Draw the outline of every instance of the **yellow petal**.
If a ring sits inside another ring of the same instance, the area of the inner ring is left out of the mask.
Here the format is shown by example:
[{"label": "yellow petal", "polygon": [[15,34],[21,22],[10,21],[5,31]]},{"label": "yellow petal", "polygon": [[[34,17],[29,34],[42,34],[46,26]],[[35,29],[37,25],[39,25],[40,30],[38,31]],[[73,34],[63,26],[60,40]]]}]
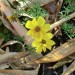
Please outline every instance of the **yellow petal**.
[{"label": "yellow petal", "polygon": [[53,35],[52,33],[47,33],[46,39],[47,38],[48,39],[52,39]]},{"label": "yellow petal", "polygon": [[34,38],[35,40],[40,41],[41,41],[43,36],[42,37],[43,33],[41,32],[37,32],[39,33],[35,33]]},{"label": "yellow petal", "polygon": [[33,41],[32,44],[33,47],[39,47],[40,45],[41,44],[37,41]]},{"label": "yellow petal", "polygon": [[47,44],[52,46],[56,44],[55,43],[53,40],[49,40],[47,43]]},{"label": "yellow petal", "polygon": [[52,39],[53,35],[52,33],[45,33],[42,35],[42,39],[46,40],[48,43],[48,40]]},{"label": "yellow petal", "polygon": [[33,35],[33,31],[34,32],[32,29],[28,31],[27,34],[28,35]]},{"label": "yellow petal", "polygon": [[35,28],[37,25],[37,23],[36,18],[33,18],[32,22],[32,26]]},{"label": "yellow petal", "polygon": [[31,22],[29,19],[28,21],[27,21],[25,26],[27,27],[25,28],[32,29]]},{"label": "yellow petal", "polygon": [[37,46],[36,41],[33,41],[32,44],[33,47],[36,47]]},{"label": "yellow petal", "polygon": [[42,47],[44,52],[46,52],[46,46],[44,46]]},{"label": "yellow petal", "polygon": [[50,51],[52,47],[53,46],[48,45],[47,44],[47,47]]},{"label": "yellow petal", "polygon": [[36,19],[35,17],[32,21],[28,20],[25,26],[26,26],[26,28],[30,29],[34,29],[36,26],[37,24]]},{"label": "yellow petal", "polygon": [[45,24],[42,28],[43,31],[48,32],[50,29],[50,24]]},{"label": "yellow petal", "polygon": [[37,23],[39,26],[43,26],[45,23],[45,19],[44,18],[40,16],[37,21]]},{"label": "yellow petal", "polygon": [[37,48],[36,51],[37,53],[41,53],[42,52],[42,48],[40,47],[41,48]]}]

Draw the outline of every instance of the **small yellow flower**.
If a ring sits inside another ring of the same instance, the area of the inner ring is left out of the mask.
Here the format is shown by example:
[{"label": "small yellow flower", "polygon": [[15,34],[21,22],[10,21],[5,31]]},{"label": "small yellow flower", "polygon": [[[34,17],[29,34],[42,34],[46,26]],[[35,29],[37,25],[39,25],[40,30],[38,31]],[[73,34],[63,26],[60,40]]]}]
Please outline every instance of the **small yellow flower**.
[{"label": "small yellow flower", "polygon": [[32,21],[28,20],[30,21],[27,21],[26,26],[26,28],[30,29],[27,34],[32,35],[35,39],[37,37],[38,39],[40,35],[40,38],[44,33],[48,32],[50,28],[50,24],[46,24],[45,21],[45,19],[44,18],[40,16],[36,21],[36,19],[35,17]]},{"label": "small yellow flower", "polygon": [[47,47],[49,49],[51,50],[52,46],[56,43],[52,40],[49,40],[54,36],[50,33],[45,33],[47,34],[43,36],[45,37],[43,37],[39,40],[35,40],[32,44],[33,47],[35,47],[37,53],[41,53],[43,50],[45,52]]},{"label": "small yellow flower", "polygon": [[7,17],[9,21],[16,21],[17,20],[15,16],[13,15]]}]

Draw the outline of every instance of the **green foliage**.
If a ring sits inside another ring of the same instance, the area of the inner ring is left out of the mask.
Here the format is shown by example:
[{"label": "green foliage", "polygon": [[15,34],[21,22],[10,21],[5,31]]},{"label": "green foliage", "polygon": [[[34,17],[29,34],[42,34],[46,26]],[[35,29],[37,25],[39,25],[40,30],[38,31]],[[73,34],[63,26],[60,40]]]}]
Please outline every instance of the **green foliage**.
[{"label": "green foliage", "polygon": [[30,52],[31,52],[36,48],[31,47],[33,46],[28,45],[24,47],[26,48],[24,49],[26,49]]},{"label": "green foliage", "polygon": [[13,38],[12,36],[13,40],[17,40],[18,41],[23,42],[24,36],[23,37],[17,36],[13,36]]},{"label": "green foliage", "polygon": [[[4,40],[3,44],[4,43],[8,42],[6,41],[15,40],[21,42],[23,42],[24,37],[16,36],[11,33],[7,28],[2,25],[4,24],[1,24],[0,27],[0,38],[3,38]],[[22,51],[22,46],[19,44],[15,44],[11,46],[10,45],[10,50],[13,51],[13,50],[16,51]]]},{"label": "green foliage", "polygon": [[16,40],[22,42],[23,41],[23,37],[18,36],[14,36],[9,30],[2,25],[0,27],[0,37],[3,38],[4,38],[4,42],[6,42],[10,40]]},{"label": "green foliage", "polygon": [[26,13],[33,17],[34,17],[38,18],[39,16],[46,17],[47,16],[47,12],[41,7],[39,3],[34,3],[30,9],[29,7],[26,11]]},{"label": "green foliage", "polygon": [[[62,7],[62,11],[60,12],[61,14],[60,13],[60,18],[66,17],[66,18],[70,17],[68,15],[73,12],[75,11],[75,7],[74,9],[75,4],[75,0],[64,0],[63,6]],[[75,36],[75,25],[74,27],[71,23],[67,22],[63,24],[65,25],[62,26],[62,29],[65,31],[63,32],[69,36],[67,37],[74,38]]]},{"label": "green foliage", "polygon": [[74,38],[75,36],[75,26],[74,26],[71,24],[66,22],[65,24],[64,22],[64,26],[63,24],[62,28],[64,31],[64,33],[68,35],[68,37]]},{"label": "green foliage", "polygon": [[4,29],[0,30],[1,32],[0,31],[0,36],[2,39],[3,37],[5,41],[8,41],[9,37],[10,36],[11,36],[8,32],[8,31],[5,27],[3,28],[4,27],[0,27]]},{"label": "green foliage", "polygon": [[74,5],[75,7],[75,0],[64,0],[63,6],[62,7],[62,11],[60,13],[60,18],[66,17],[67,16],[71,13],[75,11]]},{"label": "green foliage", "polygon": [[25,24],[28,20],[32,20],[31,19],[27,17],[22,16],[20,17],[19,18],[22,25],[26,25]]}]

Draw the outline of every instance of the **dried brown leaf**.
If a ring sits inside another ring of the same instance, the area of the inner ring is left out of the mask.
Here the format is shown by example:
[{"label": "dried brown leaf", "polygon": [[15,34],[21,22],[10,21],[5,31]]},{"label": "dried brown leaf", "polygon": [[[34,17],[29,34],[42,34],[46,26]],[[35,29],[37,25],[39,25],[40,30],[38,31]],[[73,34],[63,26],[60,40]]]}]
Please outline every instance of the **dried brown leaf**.
[{"label": "dried brown leaf", "polygon": [[24,45],[20,42],[18,41],[12,40],[10,41],[9,41],[2,45],[1,48],[6,47],[4,46],[12,45],[16,43],[19,43],[22,47],[23,51],[25,51]]},{"label": "dried brown leaf", "polygon": [[19,52],[21,53],[13,52],[9,52],[11,53],[7,53],[0,55],[0,64],[6,63],[10,63],[15,62],[19,59],[23,57],[25,57],[29,55],[29,53],[27,52]]},{"label": "dried brown leaf", "polygon": [[21,70],[0,70],[0,74],[1,73],[5,75],[37,75],[38,73],[38,69],[34,70],[29,70],[27,71],[23,70],[25,71]]},{"label": "dried brown leaf", "polygon": [[73,61],[73,63],[65,70],[66,71],[61,74],[62,75],[68,75],[74,71],[75,71],[75,61]]},{"label": "dried brown leaf", "polygon": [[6,74],[0,73],[0,75],[4,75]]},{"label": "dried brown leaf", "polygon": [[56,63],[52,68],[55,69],[59,67],[64,65],[64,64],[72,62],[72,59],[68,58],[65,58],[61,60]]},{"label": "dried brown leaf", "polygon": [[75,59],[75,53],[74,53],[69,56],[68,57],[72,59]]}]

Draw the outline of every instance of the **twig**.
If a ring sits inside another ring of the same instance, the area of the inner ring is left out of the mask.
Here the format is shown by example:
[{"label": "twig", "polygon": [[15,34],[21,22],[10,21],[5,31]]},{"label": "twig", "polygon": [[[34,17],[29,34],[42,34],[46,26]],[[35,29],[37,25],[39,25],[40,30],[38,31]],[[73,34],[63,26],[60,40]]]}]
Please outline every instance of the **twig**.
[{"label": "twig", "polygon": [[38,73],[38,69],[34,70],[29,70],[27,71],[23,70],[25,71],[21,70],[0,70],[0,74],[1,73],[5,75],[37,75]]},{"label": "twig", "polygon": [[0,73],[0,75],[4,75],[6,74]]},{"label": "twig", "polygon": [[75,17],[75,12],[73,12],[73,13],[69,15],[69,16],[62,19],[54,23],[50,26],[50,30],[51,30],[56,27],[60,25],[63,25],[61,24]]},{"label": "twig", "polygon": [[16,53],[17,52],[13,52],[11,53],[7,53],[0,55],[0,64],[9,63],[15,62],[16,61],[21,58],[26,56],[30,54],[27,52],[28,53],[24,52]]}]

